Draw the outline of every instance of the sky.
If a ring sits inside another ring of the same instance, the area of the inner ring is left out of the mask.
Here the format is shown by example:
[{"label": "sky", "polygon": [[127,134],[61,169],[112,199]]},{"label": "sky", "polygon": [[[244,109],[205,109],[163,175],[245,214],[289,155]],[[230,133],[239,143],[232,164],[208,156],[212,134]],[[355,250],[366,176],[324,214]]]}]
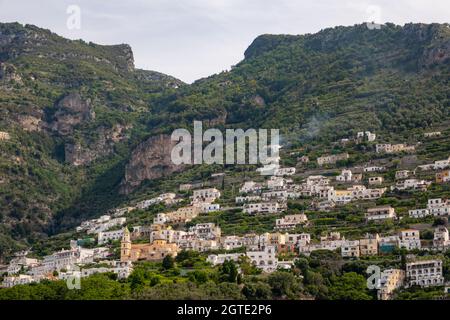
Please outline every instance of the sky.
[{"label": "sky", "polygon": [[339,25],[345,26],[374,21],[378,23],[391,22],[401,25],[411,22],[437,23],[450,23],[450,0],[271,0],[102,0],[0,0],[0,22],[17,22],[37,25],[70,39],[81,39],[101,44],[113,44],[128,43],[133,49],[136,67],[166,73],[189,83],[201,78],[226,70],[243,59],[244,51],[259,34],[301,34],[318,32],[322,29]]}]

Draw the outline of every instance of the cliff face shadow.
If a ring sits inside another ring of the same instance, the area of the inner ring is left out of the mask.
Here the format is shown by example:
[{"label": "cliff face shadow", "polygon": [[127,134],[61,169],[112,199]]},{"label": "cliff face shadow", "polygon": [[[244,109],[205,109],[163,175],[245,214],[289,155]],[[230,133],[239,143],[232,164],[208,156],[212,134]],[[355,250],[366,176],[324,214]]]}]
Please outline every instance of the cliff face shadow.
[{"label": "cliff face shadow", "polygon": [[52,235],[72,228],[84,220],[96,217],[119,205],[127,199],[127,196],[119,194],[119,187],[125,171],[126,159],[119,161],[110,168],[93,180],[86,189],[82,191],[80,196],[73,201],[71,206],[56,213],[52,223],[49,227],[48,233]]}]

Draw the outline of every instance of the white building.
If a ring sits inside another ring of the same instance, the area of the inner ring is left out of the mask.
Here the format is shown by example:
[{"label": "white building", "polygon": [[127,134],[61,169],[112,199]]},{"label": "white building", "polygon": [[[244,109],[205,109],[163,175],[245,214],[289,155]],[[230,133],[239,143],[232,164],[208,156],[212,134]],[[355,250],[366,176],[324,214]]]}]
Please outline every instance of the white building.
[{"label": "white building", "polygon": [[110,241],[114,241],[122,239],[123,235],[123,229],[121,229],[119,230],[110,231],[104,232],[99,232],[98,235],[98,244],[102,244],[107,243]]},{"label": "white building", "polygon": [[409,217],[414,218],[423,218],[430,215],[430,213],[428,209],[411,209],[413,210],[409,210]]},{"label": "white building", "polygon": [[395,179],[397,180],[404,179],[408,178],[410,174],[410,171],[408,170],[399,170],[401,171],[396,171],[395,175]]},{"label": "white building", "polygon": [[301,246],[305,246],[310,244],[311,240],[311,235],[307,233],[302,233],[300,234],[286,234],[286,241],[285,239],[286,244],[292,244],[298,247]]},{"label": "white building", "polygon": [[391,190],[405,190],[409,189],[422,190],[426,190],[431,183],[430,181],[421,180],[415,179],[407,179],[402,181],[396,182],[395,186],[391,186]]},{"label": "white building", "polygon": [[239,196],[235,198],[235,202],[238,204],[246,203],[251,202],[257,202],[262,200],[260,196],[254,195],[256,196]]},{"label": "white building", "polygon": [[385,170],[385,167],[379,166],[368,166],[370,167],[366,167],[362,170],[365,172],[380,172]]},{"label": "white building", "polygon": [[267,188],[270,190],[279,190],[284,188],[286,183],[286,180],[282,177],[275,176],[271,176],[267,181]]},{"label": "white building", "polygon": [[206,261],[210,263],[214,266],[222,264],[226,261],[231,261],[238,262],[240,257],[245,256],[247,255],[244,253],[233,253],[231,254],[224,254],[210,255],[208,256]]},{"label": "white building", "polygon": [[38,265],[39,261],[36,259],[31,258],[27,258],[26,256],[28,252],[21,252],[16,255],[10,262],[6,270],[8,274],[9,275],[13,275],[18,273],[21,271],[26,271]]},{"label": "white building", "polygon": [[307,223],[308,220],[306,215],[304,214],[296,214],[294,215],[288,215],[280,219],[276,219],[276,224],[275,228],[281,230],[285,230],[294,229],[298,224],[302,224]]},{"label": "white building", "polygon": [[200,201],[198,200],[196,200],[192,202],[192,204],[194,207],[198,207],[200,211],[200,213],[208,213],[213,212],[220,211],[220,204],[213,203]]},{"label": "white building", "polygon": [[352,182],[352,172],[351,170],[343,169],[340,175],[336,176],[336,181],[341,182]]},{"label": "white building", "polygon": [[402,230],[400,233],[399,242],[399,246],[400,248],[404,248],[407,250],[420,249],[421,247],[420,232],[419,230],[412,229],[408,229],[406,230]]},{"label": "white building", "polygon": [[245,245],[243,238],[238,236],[232,235],[234,236],[230,236],[222,237],[221,240],[221,245],[223,249],[227,250],[231,250],[239,248],[246,246]]},{"label": "white building", "polygon": [[193,199],[196,200],[201,200],[205,202],[213,202],[217,199],[220,198],[221,194],[220,191],[215,188],[209,188],[205,189],[193,190]]},{"label": "white building", "polygon": [[409,216],[415,218],[422,218],[430,215],[439,216],[445,216],[450,214],[450,204],[447,200],[445,201],[440,198],[436,198],[438,199],[429,199],[428,201],[427,208],[425,209],[417,209],[409,210]]},{"label": "white building", "polygon": [[380,207],[369,208],[366,213],[366,217],[367,221],[376,221],[396,218],[395,209],[390,206],[378,206]]},{"label": "white building", "polygon": [[288,198],[288,192],[285,190],[274,190],[276,191],[272,191],[264,192],[262,193],[261,197],[263,201],[277,200],[286,201]]},{"label": "white building", "polygon": [[448,200],[443,200],[439,198],[436,199],[430,199],[429,198],[427,207],[431,214],[435,216],[445,216],[450,214],[450,204]]},{"label": "white building", "polygon": [[257,183],[253,181],[246,181],[243,186],[239,189],[239,193],[253,193],[258,192],[262,190],[263,186],[261,183]]},{"label": "white building", "polygon": [[133,269],[132,262],[130,261],[125,262],[119,261],[103,261],[102,264],[109,264],[109,267],[105,267],[79,268],[69,268],[67,271],[59,273],[58,278],[61,280],[66,280],[70,278],[77,277],[81,278],[88,277],[95,274],[104,273],[114,273],[118,275],[118,279],[126,279],[132,273]]},{"label": "white building", "polygon": [[252,214],[272,214],[281,212],[285,209],[285,205],[281,204],[277,202],[262,202],[260,203],[256,203],[244,204],[243,208],[243,212],[245,213]]},{"label": "white building", "polygon": [[195,235],[198,239],[207,240],[211,240],[220,239],[221,235],[221,228],[213,223],[201,223],[203,224],[198,224],[190,228],[189,231],[195,234]]},{"label": "white building", "polygon": [[450,167],[450,156],[448,159],[436,161],[434,162],[434,166],[433,166],[435,170],[444,169]]},{"label": "white building", "polygon": [[406,263],[406,276],[408,283],[409,287],[415,285],[423,287],[435,286],[439,286],[444,285],[444,280],[442,266],[442,260],[438,259],[428,259],[426,260],[417,260]]},{"label": "white building", "polygon": [[424,137],[428,138],[431,137],[440,136],[441,134],[441,132],[437,131],[435,132],[428,132],[424,133]]},{"label": "white building", "polygon": [[277,270],[278,262],[276,255],[276,250],[274,246],[266,246],[263,250],[259,251],[251,251],[247,252],[247,255],[250,259],[252,264],[265,272],[272,272]]},{"label": "white building", "polygon": [[37,282],[35,278],[29,275],[19,274],[21,275],[13,276],[8,276],[4,278],[2,285],[2,287],[6,288],[10,288],[17,285],[22,285],[29,284],[35,282]]},{"label": "white building", "polygon": [[346,190],[351,191],[351,195],[353,200],[371,200],[381,198],[384,193],[386,192],[386,188],[373,188],[369,189],[362,185],[355,185],[351,187]]},{"label": "white building", "polygon": [[309,186],[314,186],[318,185],[323,186],[329,185],[330,181],[330,179],[324,176],[320,175],[311,175],[313,176],[308,176],[306,180],[306,185]]},{"label": "white building", "polygon": [[87,234],[98,234],[99,232],[103,232],[115,227],[119,226],[123,226],[126,222],[126,218],[124,217],[120,217],[118,218],[110,219],[106,222],[100,223],[95,224],[92,226],[87,230]]}]

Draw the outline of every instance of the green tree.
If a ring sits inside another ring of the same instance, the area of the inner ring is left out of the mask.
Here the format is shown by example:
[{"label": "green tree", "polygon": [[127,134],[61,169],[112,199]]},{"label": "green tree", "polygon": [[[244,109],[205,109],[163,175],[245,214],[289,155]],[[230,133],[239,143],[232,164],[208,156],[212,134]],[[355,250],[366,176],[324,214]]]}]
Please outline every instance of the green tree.
[{"label": "green tree", "polygon": [[301,290],[299,281],[292,273],[286,272],[282,272],[278,271],[269,275],[268,280],[270,286],[274,297],[281,298],[288,298],[293,299],[297,298]]},{"label": "green tree", "polygon": [[331,280],[333,282],[329,288],[330,298],[334,300],[371,300],[372,298],[369,294],[366,280],[363,276],[353,272],[345,273],[341,276],[333,276]]},{"label": "green tree", "polygon": [[234,283],[237,282],[238,274],[238,270],[236,265],[234,261],[230,260],[225,260],[223,264],[220,266],[219,270],[220,276],[220,280],[226,282],[230,282]]},{"label": "green tree", "polygon": [[168,270],[174,268],[175,264],[175,260],[174,259],[171,255],[166,255],[168,256],[165,256],[162,262],[162,265],[163,269]]}]

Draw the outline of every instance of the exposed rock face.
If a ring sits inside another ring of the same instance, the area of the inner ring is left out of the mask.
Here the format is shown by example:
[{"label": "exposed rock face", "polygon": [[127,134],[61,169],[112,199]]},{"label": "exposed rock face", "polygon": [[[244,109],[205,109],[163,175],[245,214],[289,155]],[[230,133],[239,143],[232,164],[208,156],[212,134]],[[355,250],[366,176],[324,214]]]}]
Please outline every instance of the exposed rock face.
[{"label": "exposed rock face", "polygon": [[86,100],[82,98],[80,94],[76,93],[71,93],[63,98],[58,104],[58,109],[54,115],[54,120],[51,122],[50,127],[53,130],[64,136],[71,134],[73,131],[73,127],[81,123],[89,121],[95,118],[95,113],[91,107],[89,98]]},{"label": "exposed rock face", "polygon": [[159,135],[150,138],[139,145],[137,147],[132,153],[131,158],[126,167],[125,176],[122,182],[120,192],[123,194],[128,194],[136,188],[145,180],[149,180],[158,179],[180,171],[184,169],[185,165],[175,165],[171,160],[171,154],[172,148],[178,143],[175,141],[171,141],[170,135]]},{"label": "exposed rock face", "polygon": [[0,81],[3,82],[13,82],[17,83],[22,84],[22,79],[20,75],[18,74],[17,70],[14,65],[1,62],[0,63]]},{"label": "exposed rock face", "polygon": [[86,164],[90,162],[94,159],[94,154],[91,150],[82,148],[81,144],[77,143],[73,144],[66,144],[65,147],[65,161],[75,166],[78,166]]},{"label": "exposed rock face", "polygon": [[135,69],[134,62],[134,57],[132,49],[129,45],[125,44],[118,46],[123,54],[124,55],[121,55],[125,61],[125,66],[126,64],[127,71],[132,71]]},{"label": "exposed rock face", "polygon": [[119,142],[127,138],[126,134],[126,130],[130,128],[129,126],[116,125],[113,129],[107,129],[102,127],[98,129],[99,138],[93,142],[84,144],[87,146],[82,146],[82,144],[78,142],[74,143],[65,143],[65,161],[75,166],[87,165],[98,158],[108,155],[114,151],[114,145]]},{"label": "exposed rock face", "polygon": [[443,44],[439,46],[427,49],[424,53],[422,64],[427,67],[435,64],[439,64],[444,63],[450,61],[450,41],[448,42]]},{"label": "exposed rock face", "polygon": [[24,131],[32,132],[35,131],[41,131],[45,126],[46,125],[42,120],[41,116],[37,117],[32,115],[19,115],[18,117],[18,121]]}]

